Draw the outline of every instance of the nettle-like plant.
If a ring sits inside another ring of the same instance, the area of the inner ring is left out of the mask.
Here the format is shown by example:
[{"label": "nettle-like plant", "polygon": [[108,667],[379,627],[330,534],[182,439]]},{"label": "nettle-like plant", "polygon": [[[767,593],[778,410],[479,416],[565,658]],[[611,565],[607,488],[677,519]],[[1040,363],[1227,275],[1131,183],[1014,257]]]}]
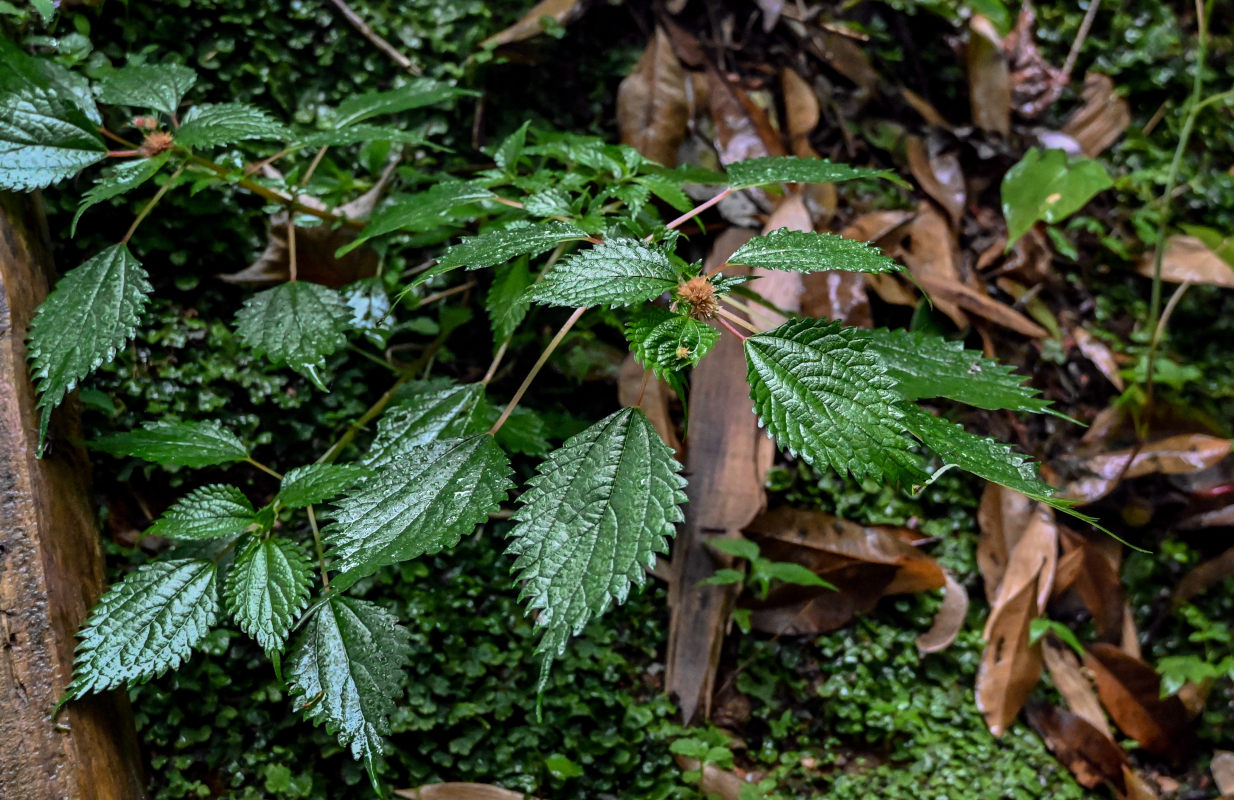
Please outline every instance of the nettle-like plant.
[{"label": "nettle-like plant", "polygon": [[[406,295],[456,269],[496,269],[487,299],[495,356],[483,380],[467,385],[406,373],[324,453],[281,474],[255,460],[240,438],[216,422],[158,421],[90,443],[97,450],[172,467],[200,468],[247,461],[281,482],[276,496],[259,509],[237,485],[209,484],[187,493],[148,532],[182,543],[138,568],[104,595],[84,627],[65,701],[145,680],[178,666],[217,624],[235,624],[268,652],[298,711],[329,728],[373,774],[411,650],[408,634],[392,613],[347,591],[382,568],[450,548],[488,519],[516,488],[507,452],[544,457],[519,496],[507,547],[520,591],[539,631],[540,692],[553,661],[588,622],[642,584],[657,554],[666,552],[686,498],[681,468],[641,410],[625,408],[597,422],[547,454],[539,419],[519,405],[532,381],[581,316],[594,307],[619,318],[636,359],[681,390],[687,374],[725,333],[743,340],[754,407],[762,424],[786,451],[819,467],[907,487],[923,486],[942,470],[955,466],[1063,509],[1028,458],[921,408],[918,401],[942,398],[982,408],[1043,413],[1049,405],[1009,369],[944,338],[899,330],[865,330],[802,317],[760,332],[741,314],[760,299],[739,269],[706,271],[676,255],[682,226],[732,192],[750,187],[898,178],[887,172],[799,158],[760,158],[729,165],[726,173],[659,167],[632,149],[587,138],[538,134],[523,126],[490,153],[495,165],[463,179],[441,176],[426,190],[394,196],[367,224],[301,198],[313,166],[294,184],[247,170],[236,143],[278,142],[280,157],[302,148],[323,148],[373,141],[422,142],[421,132],[370,120],[451,99],[459,90],[427,81],[353,98],[336,108],[331,129],[299,134],[260,110],[243,104],[195,105],[178,115],[196,74],[182,65],[142,65],[114,70],[97,86],[0,41],[0,188],[31,190],[51,185],[105,159],[119,159],[84,196],[80,210],[138,188],[162,172],[162,183],[120,242],[66,273],[39,310],[29,334],[31,369],[38,386],[41,433],[64,396],[133,337],[152,287],[129,242],[151,209],[171,190],[216,185],[254,192],[289,211],[297,226],[316,222],[356,232],[344,251],[380,237],[450,233],[482,219],[481,232],[445,249],[431,268],[402,282]],[[289,227],[292,279],[251,296],[236,315],[236,330],[252,351],[328,390],[329,358],[415,306],[388,300],[380,284],[365,283],[364,297],[295,279],[294,230]],[[771,270],[893,272],[902,268],[872,245],[829,234],[781,230],[750,239],[724,265]],[[573,309],[512,396],[501,405],[487,388],[531,304]],[[145,134],[133,144],[103,127],[100,101]],[[694,208],[682,187],[688,184],[717,184],[715,196]],[[376,420],[372,444],[347,464],[357,433]],[[665,224],[652,197],[681,213]],[[202,154],[228,146],[223,162]],[[103,137],[124,143],[110,152]]]}]

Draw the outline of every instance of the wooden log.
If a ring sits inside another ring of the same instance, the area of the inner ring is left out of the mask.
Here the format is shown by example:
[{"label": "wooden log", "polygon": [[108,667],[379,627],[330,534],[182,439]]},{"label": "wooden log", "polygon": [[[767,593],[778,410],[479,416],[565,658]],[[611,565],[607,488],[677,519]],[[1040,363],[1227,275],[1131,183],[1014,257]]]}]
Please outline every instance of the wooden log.
[{"label": "wooden log", "polygon": [[0,798],[31,800],[134,800],[145,796],[135,732],[127,698],[119,691],[69,705],[55,721],[49,715],[71,676],[76,631],[103,589],[104,577],[100,542],[88,489],[89,461],[73,441],[78,438],[77,419],[71,403],[56,413],[46,458],[36,459],[38,413],[27,367],[26,334],[34,311],[47,294],[52,278],[45,223],[36,201],[0,191]]}]

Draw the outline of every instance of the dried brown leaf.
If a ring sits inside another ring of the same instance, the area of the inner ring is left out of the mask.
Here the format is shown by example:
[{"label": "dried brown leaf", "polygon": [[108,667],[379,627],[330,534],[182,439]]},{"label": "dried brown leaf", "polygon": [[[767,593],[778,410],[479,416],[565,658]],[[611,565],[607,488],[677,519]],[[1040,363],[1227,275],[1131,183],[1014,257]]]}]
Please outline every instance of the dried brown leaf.
[{"label": "dried brown leaf", "polygon": [[1082,786],[1093,790],[1104,782],[1110,784],[1120,795],[1125,791],[1126,783],[1123,771],[1129,764],[1126,754],[1113,740],[1109,734],[1095,727],[1085,718],[1060,708],[1051,706],[1031,706],[1027,714],[1029,723],[1040,735],[1049,749],[1072,773]]},{"label": "dried brown leaf", "polygon": [[978,670],[975,689],[977,706],[992,734],[1000,737],[1014,720],[1039,680],[1042,664],[1040,645],[1029,644],[1030,623],[1041,614],[1037,602],[1038,588],[1035,580],[1030,580],[992,609],[985,646]]},{"label": "dried brown leaf", "polygon": [[1116,358],[1108,345],[1095,337],[1082,327],[1077,327],[1072,330],[1072,334],[1077,346],[1081,352],[1111,383],[1120,393],[1125,387]]},{"label": "dried brown leaf", "polygon": [[1198,472],[1213,467],[1231,453],[1231,440],[1204,434],[1180,434],[1146,444],[1140,448],[1131,448],[1099,454],[1084,459],[1073,468],[1079,477],[1066,485],[1061,493],[1063,497],[1085,504],[1095,502],[1113,491],[1121,480],[1141,477],[1152,474],[1175,475]]},{"label": "dried brown leaf", "polygon": [[1046,62],[1036,45],[1033,33],[1035,16],[1031,3],[1023,3],[1016,25],[1003,42],[1003,48],[1008,53],[1012,66],[1011,82],[1012,90],[1012,105],[1018,114],[1030,119],[1038,116],[1058,99],[1066,82],[1066,76]]},{"label": "dried brown leaf", "polygon": [[1081,98],[1084,104],[1068,117],[1061,131],[1074,138],[1088,157],[1096,157],[1116,142],[1131,124],[1130,108],[1126,100],[1119,96],[1111,78],[1100,73],[1090,72],[1086,76]]},{"label": "dried brown leaf", "polygon": [[948,571],[944,570],[945,583],[942,605],[936,615],[930,629],[916,639],[916,645],[919,652],[923,654],[937,652],[946,649],[955,639],[963,628],[969,606],[969,597],[963,585]]},{"label": "dried brown leaf", "polygon": [[567,25],[583,13],[586,4],[580,0],[544,0],[532,8],[514,24],[481,42],[481,48],[498,47],[523,41],[542,34],[544,30],[543,19],[548,16],[562,26]]},{"label": "dried brown leaf", "polygon": [[1215,782],[1220,795],[1234,794],[1234,752],[1218,750],[1214,752],[1210,767]]},{"label": "dried brown leaf", "polygon": [[686,75],[674,52],[671,41],[663,29],[658,28],[634,69],[619,85],[617,97],[617,117],[622,143],[633,147],[646,157],[669,167],[676,166],[679,146],[686,136],[690,113],[686,87]]},{"label": "dried brown leaf", "polygon": [[1172,605],[1176,608],[1185,604],[1193,598],[1229,577],[1234,576],[1234,548],[1230,548],[1219,555],[1203,562],[1190,570],[1180,581],[1171,598]]},{"label": "dried brown leaf", "polygon": [[781,72],[781,80],[786,116],[786,127],[790,143],[790,152],[800,157],[818,157],[808,139],[821,120],[821,115],[818,97],[812,86],[795,71],[786,67]]},{"label": "dried brown leaf", "polygon": [[1116,564],[1093,541],[1064,528],[1063,545],[1065,553],[1058,563],[1054,592],[1056,596],[1072,590],[1092,615],[1098,638],[1108,642],[1118,642],[1122,632],[1124,595]]},{"label": "dried brown leaf", "polygon": [[981,534],[978,544],[976,558],[984,582],[987,601],[993,603],[1007,567],[1011,553],[1027,528],[1033,511],[1033,501],[1024,495],[995,484],[987,484],[983,492],[978,512],[978,521]]},{"label": "dried brown leaf", "polygon": [[[1183,235],[1175,235],[1168,237],[1162,263],[1162,279],[1174,283],[1188,282],[1234,289],[1234,268],[1197,238]],[[1153,274],[1153,254],[1149,253],[1139,262],[1138,269],[1140,274],[1150,278]]]},{"label": "dried brown leaf", "polygon": [[1077,656],[1069,647],[1050,636],[1043,641],[1042,653],[1045,666],[1055,687],[1072,712],[1082,718],[1105,737],[1112,740],[1113,736],[1097,695],[1089,678],[1084,674]]},{"label": "dried brown leaf", "polygon": [[931,155],[926,141],[920,137],[912,136],[907,140],[906,147],[910,170],[921,189],[945,210],[953,228],[958,229],[960,221],[964,214],[967,195],[964,176],[957,157],[954,153],[942,153]]},{"label": "dried brown leaf", "polygon": [[1085,658],[1085,664],[1095,676],[1098,694],[1102,703],[1120,730],[1133,739],[1147,752],[1177,761],[1187,755],[1195,745],[1194,733],[1185,705],[1175,696],[1160,698],[1161,676],[1147,663],[1124,652],[1113,645],[1099,643],[1090,647]]},{"label": "dried brown leaf", "polygon": [[1010,117],[1012,97],[1010,72],[1003,51],[1001,38],[992,22],[978,13],[970,19],[967,52],[967,68],[972,118],[974,123],[983,130],[1005,136],[1010,134]]},{"label": "dried brown leaf", "polygon": [[644,370],[631,353],[623,362],[618,379],[618,401],[624,407],[637,407],[642,409],[663,441],[674,450],[678,459],[682,458],[684,450],[669,412],[669,399],[672,391],[663,380],[655,376],[651,370]]}]

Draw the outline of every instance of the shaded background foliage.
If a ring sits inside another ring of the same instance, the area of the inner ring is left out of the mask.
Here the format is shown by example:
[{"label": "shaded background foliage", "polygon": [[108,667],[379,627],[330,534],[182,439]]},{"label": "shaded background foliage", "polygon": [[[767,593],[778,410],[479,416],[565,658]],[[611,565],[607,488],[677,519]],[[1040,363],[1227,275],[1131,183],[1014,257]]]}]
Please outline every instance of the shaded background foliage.
[{"label": "shaded background foliage", "polygon": [[[536,722],[531,630],[505,585],[509,566],[492,545],[503,529],[496,523],[446,556],[423,559],[361,584],[361,592],[390,606],[412,629],[415,655],[384,775],[392,788],[450,779],[490,782],[554,797],[694,797],[667,749],[674,739],[708,734],[680,730],[660,689],[666,601],[658,584],[591,628],[556,671]],[[936,597],[885,600],[876,613],[843,630],[808,640],[731,638],[725,658],[744,665],[733,685],[752,704],[741,723],[745,760],[769,771],[785,794],[826,791],[828,797],[1080,797],[1082,791],[1022,723],[999,742],[987,733],[971,697],[984,609],[976,602],[961,640],[945,653],[921,657],[912,643],[938,606]],[[264,245],[268,210],[256,197],[174,193],[141,235],[159,294],[133,347],[81,394],[89,424],[101,432],[157,416],[220,419],[274,456],[320,449],[335,428],[362,411],[386,375],[363,360],[337,356],[331,393],[319,396],[302,378],[245,355],[229,325],[243,292],[211,277],[243,267]],[[539,37],[500,63],[477,49],[480,41],[522,15],[527,3],[411,0],[364,5],[368,20],[430,75],[483,91],[483,102],[463,101],[429,120],[434,139],[452,150],[421,152],[405,175],[478,164],[475,145],[494,141],[529,117],[539,125],[616,138],[612,100],[647,38],[648,5],[598,2],[560,37]],[[66,10],[48,40],[62,61],[91,69],[137,57],[178,58],[198,71],[200,100],[252,102],[309,127],[340,99],[394,81],[401,72],[320,1],[184,0]],[[187,667],[132,692],[156,797],[325,798],[365,784],[361,768],[326,734],[297,722],[254,644],[222,630]],[[1137,132],[1159,106],[1176,107],[1189,89],[1192,45],[1179,22],[1185,4],[1134,0],[1101,17],[1079,59],[1111,75],[1138,113],[1127,138],[1107,156],[1114,167],[1144,174],[1089,210],[1092,224],[1072,223],[1076,238],[1110,264],[1127,265],[1131,255],[1102,247],[1102,234],[1134,241],[1155,223],[1153,208],[1178,131],[1177,114],[1166,114],[1149,136]],[[902,524],[915,516],[940,538],[941,560],[975,588],[975,485],[950,475],[918,499],[793,467],[770,476],[777,498],[866,522]],[[948,43],[967,8],[953,2],[864,3],[856,14],[872,37],[869,50],[880,70],[919,88],[949,117],[967,118],[964,76]],[[1199,287],[1177,309],[1170,347],[1203,370],[1204,379],[1181,384],[1173,399],[1204,411],[1228,432],[1234,406],[1234,372],[1225,343],[1234,337],[1231,294]],[[1151,655],[1201,653],[1195,618],[1163,617],[1164,590],[1202,557],[1193,545],[1171,539],[1130,558],[1124,574],[1138,617],[1166,619],[1154,632]],[[101,462],[97,481],[114,575],[141,558],[136,533],[151,514],[145,499],[172,497],[180,476],[156,477],[139,465]],[[1204,118],[1184,164],[1180,217],[1223,230],[1234,230],[1234,179],[1222,168],[1234,155],[1234,134],[1216,118]],[[1128,316],[1144,318],[1144,280],[1085,266],[1079,280],[1102,289],[1098,317],[1116,331]],[[75,264],[131,219],[142,199],[121,199],[86,217],[75,241],[56,236],[60,264]],[[386,158],[379,147],[331,152],[318,173],[338,194],[372,184]],[[1039,5],[1037,34],[1050,62],[1060,63],[1083,17],[1069,2]],[[1209,70],[1212,85],[1234,82],[1231,8],[1217,7]],[[1213,694],[1200,731],[1209,743],[1232,743],[1228,686]],[[745,70],[791,42],[752,27],[736,60]],[[1195,601],[1208,621],[1234,618],[1234,585],[1229,582]],[[63,229],[85,184],[46,193],[53,230]],[[485,348],[449,345],[438,357],[447,370]],[[590,387],[573,397],[600,410],[610,401],[610,389]],[[270,491],[268,478],[239,466],[233,474],[256,492]],[[420,322],[426,338],[457,321],[441,310]],[[593,354],[576,356],[580,374],[603,361],[603,333]],[[815,143],[823,153],[843,138],[833,129]],[[560,397],[544,394],[541,405],[563,411]],[[391,252],[389,269],[404,268],[403,254]]]}]

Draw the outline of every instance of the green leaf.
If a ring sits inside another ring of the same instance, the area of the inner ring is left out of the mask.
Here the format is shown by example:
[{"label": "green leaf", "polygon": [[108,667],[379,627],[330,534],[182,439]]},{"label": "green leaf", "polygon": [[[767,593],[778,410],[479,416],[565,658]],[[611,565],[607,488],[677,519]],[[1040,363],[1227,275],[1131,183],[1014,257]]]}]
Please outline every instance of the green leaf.
[{"label": "green leaf", "polygon": [[65,690],[65,699],[79,699],[87,694],[105,691],[127,683],[133,684],[176,668],[217,622],[219,610],[216,565],[208,558],[149,561],[127,576],[121,584],[112,587],[103,595],[80,634],[76,654],[73,680]]},{"label": "green leaf", "polygon": [[133,334],[151,290],[146,273],[124,244],[116,244],[65,274],[39,308],[30,326],[29,345],[32,378],[38,383],[38,406],[43,411],[40,425],[40,443],[45,437],[51,412],[82,379],[115,356],[116,352]]},{"label": "green leaf", "polygon": [[726,169],[731,185],[737,189],[776,183],[835,183],[858,179],[884,179],[905,187],[906,183],[892,171],[872,168],[858,168],[821,159],[789,156],[775,156],[750,159],[729,165]]},{"label": "green leaf", "polygon": [[634,180],[648,189],[657,197],[676,210],[682,212],[688,211],[695,205],[681,187],[681,183],[662,174],[652,173],[644,176],[640,176]]},{"label": "green leaf", "polygon": [[106,171],[85,195],[71,223],[70,235],[74,236],[77,223],[86,210],[99,203],[126,193],[138,187],[154,176],[168,160],[170,153],[166,152],[150,158],[142,158],[126,161]]},{"label": "green leaf", "polygon": [[290,140],[294,137],[291,131],[264,111],[251,105],[239,103],[193,105],[186,114],[183,123],[176,133],[175,143],[189,148],[207,148],[247,140]]},{"label": "green leaf", "polygon": [[[495,435],[497,442],[504,451],[533,456],[544,456],[550,449],[544,420],[538,413],[518,405]],[[483,423],[485,430],[494,425],[503,408],[486,402],[488,413]]]},{"label": "green leaf", "polygon": [[102,438],[88,443],[90,448],[118,456],[130,456],[157,463],[163,466],[204,467],[247,460],[249,455],[243,443],[232,433],[216,421],[185,422],[153,421],[143,425],[141,429]]},{"label": "green leaf", "polygon": [[111,71],[100,81],[99,100],[104,103],[156,110],[168,115],[175,114],[183,98],[196,82],[197,73],[189,67],[172,63],[158,64],[131,65]]},{"label": "green leaf", "polygon": [[717,585],[737,585],[744,584],[746,575],[737,569],[722,568],[717,570],[709,577],[698,582],[698,585],[710,586]]},{"label": "green leaf", "polygon": [[87,107],[73,90],[56,79],[55,70],[28,55],[0,35],[0,190],[32,191],[43,188],[73,175],[88,166],[106,158],[107,149],[86,109],[97,115],[97,109]]},{"label": "green leaf", "polygon": [[717,536],[709,539],[707,543],[711,548],[731,556],[744,559],[752,563],[760,559],[760,548],[757,543],[744,538],[722,537]]},{"label": "green leaf", "polygon": [[548,305],[571,306],[609,305],[623,306],[651,299],[675,288],[679,279],[664,250],[631,238],[610,240],[570,256],[560,262],[529,291],[528,296],[535,302]]},{"label": "green leaf", "polygon": [[455,87],[426,78],[414,78],[402,87],[386,91],[366,93],[352,97],[340,104],[336,109],[333,122],[335,128],[344,128],[377,116],[392,114],[441,103],[468,93]]},{"label": "green leaf", "polygon": [[312,464],[292,469],[284,475],[277,498],[287,508],[300,508],[320,503],[341,493],[362,479],[372,475],[372,470],[359,465]]},{"label": "green leaf", "polygon": [[281,650],[293,623],[307,604],[313,573],[312,565],[298,544],[282,538],[273,537],[257,541],[242,551],[233,564],[225,580],[224,593],[227,609],[243,632],[253,637],[264,650]]},{"label": "green leaf", "polygon": [[1029,628],[1029,644],[1034,645],[1047,634],[1052,633],[1061,641],[1072,648],[1076,655],[1083,659],[1086,653],[1085,649],[1073,631],[1066,625],[1058,621],[1046,618],[1039,618],[1031,620]]},{"label": "green leaf", "polygon": [[298,146],[317,148],[329,146],[343,146],[362,143],[377,142],[387,142],[416,145],[425,143],[425,133],[421,130],[407,130],[393,127],[361,124],[347,127],[340,130],[326,130],[300,134],[295,137],[294,144]]},{"label": "green leaf", "polygon": [[518,161],[521,157],[526,143],[526,135],[531,121],[527,121],[516,130],[504,139],[494,152],[494,160],[498,168],[508,174],[512,174],[515,170]]},{"label": "green leaf", "polygon": [[901,271],[901,266],[874,245],[833,234],[798,231],[781,228],[764,235],[752,238],[742,246],[728,259],[728,263],[759,268],[807,273],[829,270],[842,270],[867,273],[885,273]]},{"label": "green leaf", "polygon": [[467,237],[459,244],[448,249],[435,266],[416,280],[417,284],[430,277],[464,266],[471,271],[504,263],[523,255],[536,256],[553,248],[562,242],[582,240],[588,238],[588,233],[573,225],[556,220],[537,224],[523,224],[489,232],[475,237]]},{"label": "green leaf", "polygon": [[835,586],[823,579],[803,565],[791,562],[781,562],[763,561],[755,564],[756,578],[774,579],[781,582],[795,585],[826,588],[835,590]]},{"label": "green leaf", "polygon": [[643,366],[663,378],[680,370],[696,366],[720,338],[719,332],[706,323],[655,305],[646,305],[635,310],[625,328],[625,334],[635,357]]},{"label": "green leaf", "polygon": [[676,523],[684,520],[679,505],[686,501],[679,465],[640,409],[623,409],[566,441],[543,462],[520,501],[507,552],[517,557],[514,567],[523,586],[519,598],[528,600],[528,611],[537,610],[536,626],[543,633],[535,651],[541,655],[539,690],[543,692],[552,660],[563,653],[569,636],[578,634],[592,617],[603,613],[613,602],[624,603],[631,585],[642,586],[645,580],[644,569],[653,566],[657,552],[665,554]]},{"label": "green leaf", "polygon": [[869,477],[902,483],[919,482],[925,477],[904,430],[904,413],[900,396],[877,356],[867,350],[868,342],[856,334],[856,328],[842,328],[839,323],[800,318],[746,340],[745,345],[751,394],[760,420],[783,448],[815,465],[828,465],[841,473],[850,473],[858,480]]},{"label": "green leaf", "polygon": [[194,490],[176,503],[157,520],[146,533],[181,540],[195,540],[219,538],[243,533],[257,523],[257,515],[251,503],[240,489],[234,486],[222,484],[212,484]]},{"label": "green leaf", "polygon": [[495,270],[492,283],[488,292],[485,305],[489,318],[495,346],[505,341],[507,337],[511,336],[525,317],[529,306],[529,301],[526,297],[525,292],[534,282],[527,263],[527,259],[519,258],[511,263]]},{"label": "green leaf", "polygon": [[868,351],[876,355],[889,376],[896,381],[896,389],[905,400],[943,397],[985,409],[1007,409],[1036,413],[1048,411],[1051,403],[1039,397],[1037,390],[1024,384],[1025,377],[1017,374],[1012,367],[986,358],[978,351],[964,349],[962,343],[927,334],[902,330],[855,330],[853,336],[868,342]]},{"label": "green leaf", "polygon": [[1082,208],[1098,193],[1114,185],[1110,176],[1099,162],[1086,158],[1069,159],[1064,151],[1055,149],[1044,151],[1033,148],[1004,176],[1001,189],[1002,209],[1008,225],[1008,248],[1039,220],[1052,224],[1060,221]]},{"label": "green leaf", "polygon": [[1065,511],[1072,503],[1052,497],[1056,491],[1041,479],[1035,463],[1026,456],[1014,452],[1011,446],[990,438],[979,437],[966,431],[963,427],[938,417],[916,406],[910,406],[905,415],[905,424],[909,431],[946,463]]},{"label": "green leaf", "polygon": [[468,438],[441,440],[414,449],[335,502],[332,523],[324,532],[338,575],[332,580],[331,589],[341,592],[378,568],[451,547],[488,517],[508,495],[511,469],[505,456],[490,435],[482,434]]},{"label": "green leaf", "polygon": [[362,761],[375,785],[376,763],[383,753],[382,736],[390,732],[389,717],[395,710],[395,701],[402,693],[402,673],[410,662],[410,635],[389,612],[370,602],[333,594],[312,615],[297,638],[287,659],[287,672],[294,708],[315,723],[324,723],[328,732],[336,735],[341,745],[349,746],[354,757]]},{"label": "green leaf", "polygon": [[426,191],[403,198],[374,215],[355,240],[339,249],[335,255],[341,257],[370,239],[397,231],[420,232],[438,227],[448,221],[450,213],[460,206],[494,197],[493,193],[486,187],[477,183],[451,181],[436,184]]},{"label": "green leaf", "polygon": [[325,366],[325,357],[346,346],[344,332],[348,329],[352,315],[350,309],[336,291],[314,283],[293,280],[249,297],[236,316],[237,330],[242,340],[258,355],[265,354],[275,366],[287,366],[306,376],[320,389],[327,390],[320,372]]},{"label": "green leaf", "polygon": [[387,410],[378,423],[378,431],[364,461],[366,466],[374,469],[385,467],[416,449],[445,438],[459,438],[477,432],[473,427],[484,391],[483,385],[434,381],[414,385],[409,395]]}]

